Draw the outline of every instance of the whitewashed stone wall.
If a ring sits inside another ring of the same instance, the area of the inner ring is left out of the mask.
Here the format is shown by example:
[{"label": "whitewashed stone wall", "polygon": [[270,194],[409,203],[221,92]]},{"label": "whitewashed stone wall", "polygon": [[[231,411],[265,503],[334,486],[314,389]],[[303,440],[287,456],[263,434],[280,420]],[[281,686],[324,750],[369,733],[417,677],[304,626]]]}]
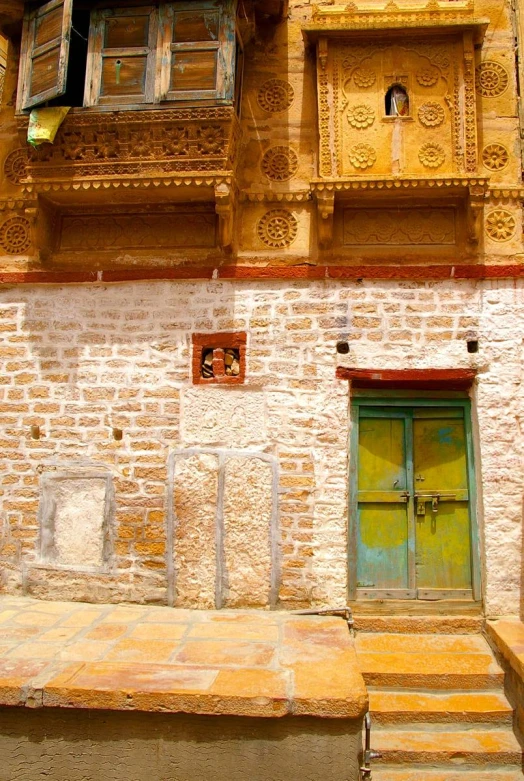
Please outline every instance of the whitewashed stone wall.
[{"label": "whitewashed stone wall", "polygon": [[[0,291],[0,376],[2,581],[4,590],[25,589],[40,596],[96,600],[166,601],[171,590],[180,605],[209,606],[216,595],[216,535],[209,517],[217,503],[216,453],[229,449],[272,456],[278,468],[278,526],[267,532],[270,484],[266,473],[254,474],[263,462],[246,467],[245,481],[260,480],[267,487],[257,495],[252,546],[260,561],[249,557],[249,505],[238,497],[239,480],[223,498],[224,527],[233,543],[224,556],[226,595],[236,607],[244,602],[242,579],[255,594],[269,593],[260,584],[271,575],[271,544],[278,545],[278,603],[285,607],[346,603],[347,564],[347,489],[350,391],[347,383],[334,378],[339,364],[373,368],[477,367],[479,380],[474,392],[485,596],[489,614],[519,612],[522,589],[522,346],[524,334],[524,285],[519,282],[273,282],[128,283],[110,286],[27,287]],[[103,571],[95,572],[67,555],[67,567],[41,558],[38,517],[42,478],[64,467],[73,472],[75,464],[107,470],[113,479],[114,500]],[[246,385],[227,388],[194,387],[191,383],[191,332],[243,330],[248,332]],[[169,536],[169,481],[173,477],[173,506],[187,522],[187,535],[179,524]],[[181,461],[169,472],[174,452],[190,448],[203,451]],[[467,354],[465,340],[469,333],[479,336],[479,353]],[[198,553],[198,566],[183,567],[205,540],[208,558]],[[335,353],[338,339],[347,339],[352,349],[347,357]],[[29,426],[41,426],[41,439],[32,439]],[[123,429],[123,441],[113,440],[112,427]],[[176,490],[184,476],[188,479],[182,494]],[[234,467],[224,483],[235,483]]]}]

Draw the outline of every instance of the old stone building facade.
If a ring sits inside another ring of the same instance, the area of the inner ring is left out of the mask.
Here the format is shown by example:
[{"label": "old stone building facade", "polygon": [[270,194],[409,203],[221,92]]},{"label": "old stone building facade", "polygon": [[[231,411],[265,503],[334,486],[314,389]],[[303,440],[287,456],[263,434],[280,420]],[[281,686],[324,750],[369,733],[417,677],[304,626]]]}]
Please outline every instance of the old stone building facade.
[{"label": "old stone building facade", "polygon": [[[10,43],[0,120],[1,194],[0,242],[2,590],[50,599],[147,602],[195,608],[340,606],[354,601],[387,610],[485,610],[488,615],[519,614],[524,600],[522,497],[524,287],[519,63],[514,42],[519,32],[518,8],[485,0],[332,4],[241,2],[107,3],[59,2],[29,4],[0,1],[0,20]],[[72,106],[52,143],[28,146],[28,113],[47,104]],[[66,87],[58,85],[68,62],[62,42],[71,39]]]}]

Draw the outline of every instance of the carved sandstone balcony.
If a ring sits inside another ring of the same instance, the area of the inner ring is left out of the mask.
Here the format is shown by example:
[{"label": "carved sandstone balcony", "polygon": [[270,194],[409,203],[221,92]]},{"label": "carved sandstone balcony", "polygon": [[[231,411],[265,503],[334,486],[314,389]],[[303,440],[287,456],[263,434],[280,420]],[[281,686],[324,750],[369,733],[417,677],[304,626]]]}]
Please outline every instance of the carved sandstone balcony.
[{"label": "carved sandstone balcony", "polygon": [[219,219],[219,244],[226,248],[231,242],[235,195],[235,167],[240,133],[238,121],[232,106],[192,108],[170,108],[124,111],[74,111],[69,114],[59,130],[54,143],[32,149],[26,145],[28,117],[18,117],[18,128],[27,150],[26,169],[20,180],[26,193],[40,197],[57,206],[105,206],[110,209],[113,204],[185,203],[192,202],[207,203],[214,202]]}]

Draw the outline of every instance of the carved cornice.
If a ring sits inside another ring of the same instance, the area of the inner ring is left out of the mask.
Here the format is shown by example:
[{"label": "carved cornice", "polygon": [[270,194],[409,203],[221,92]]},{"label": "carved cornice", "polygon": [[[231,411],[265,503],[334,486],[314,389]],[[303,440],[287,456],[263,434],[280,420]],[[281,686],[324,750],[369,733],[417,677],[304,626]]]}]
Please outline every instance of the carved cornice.
[{"label": "carved cornice", "polygon": [[[68,115],[58,132],[54,144],[46,144],[35,150],[29,150],[26,176],[20,179],[26,191],[71,190],[124,187],[134,188],[187,185],[213,187],[234,176],[240,133],[240,127],[232,107],[196,108],[99,112],[81,111]],[[26,138],[28,117],[18,117],[18,128],[22,138]]]},{"label": "carved cornice", "polygon": [[351,2],[345,6],[314,6],[311,21],[303,27],[304,34],[314,38],[321,34],[339,33],[363,30],[367,31],[376,30],[441,28],[449,30],[472,29],[477,30],[477,39],[482,37],[489,23],[488,19],[478,19],[474,17],[474,4],[472,0],[447,5],[436,0],[429,0],[425,6],[417,8],[402,6],[391,0],[380,9],[360,9],[355,3]]},{"label": "carved cornice", "polygon": [[302,191],[286,192],[271,192],[273,191],[262,192],[242,191],[240,197],[240,201],[261,202],[301,202],[308,201],[313,198],[310,189]]},{"label": "carved cornice", "polygon": [[370,190],[411,190],[415,189],[422,190],[450,190],[461,191],[468,190],[473,187],[481,187],[486,193],[490,181],[488,177],[466,177],[446,176],[444,177],[411,177],[407,178],[393,177],[381,177],[334,179],[316,179],[311,182],[311,188],[314,193],[326,191],[343,192]]},{"label": "carved cornice", "polygon": [[110,189],[115,190],[120,189],[125,190],[142,189],[140,190],[173,187],[177,188],[196,187],[214,188],[223,184],[232,185],[233,181],[232,171],[226,172],[213,172],[208,176],[203,176],[199,173],[191,172],[178,176],[155,178],[142,178],[138,180],[124,179],[104,181],[97,179],[88,179],[81,181],[37,182],[33,184],[25,184],[23,188],[25,193],[36,194],[62,191],[78,192],[92,189],[104,191]]}]

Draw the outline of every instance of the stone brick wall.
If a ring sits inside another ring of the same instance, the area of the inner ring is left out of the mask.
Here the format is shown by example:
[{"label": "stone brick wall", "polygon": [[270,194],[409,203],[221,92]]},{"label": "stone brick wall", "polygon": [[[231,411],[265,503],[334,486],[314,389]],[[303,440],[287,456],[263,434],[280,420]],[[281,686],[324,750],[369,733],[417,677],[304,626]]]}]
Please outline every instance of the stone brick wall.
[{"label": "stone brick wall", "polygon": [[[218,603],[289,606],[345,604],[347,595],[347,490],[350,388],[334,376],[337,365],[376,368],[477,367],[479,379],[473,393],[479,487],[479,520],[485,568],[484,586],[489,614],[518,612],[521,597],[522,559],[521,365],[524,330],[523,282],[311,282],[267,281],[263,282],[128,283],[120,285],[18,287],[0,291],[0,374],[2,585],[9,592],[23,589],[38,596],[92,600],[166,602],[172,595],[178,605],[206,607]],[[239,386],[193,386],[191,378],[191,332],[247,331],[246,383]],[[75,539],[73,553],[57,554],[68,540],[52,541],[71,502],[66,488],[46,494],[62,473],[84,486],[76,495],[85,521],[86,549]],[[467,354],[465,338],[475,333],[481,346],[478,354]],[[350,354],[338,356],[335,346],[338,339],[349,339]],[[87,475],[95,475],[96,491],[86,490]],[[112,496],[103,493],[103,478],[110,478]],[[40,426],[40,439],[32,439],[31,426]],[[122,441],[113,439],[113,428],[123,429]],[[97,533],[105,536],[98,549],[92,540]]]}]

